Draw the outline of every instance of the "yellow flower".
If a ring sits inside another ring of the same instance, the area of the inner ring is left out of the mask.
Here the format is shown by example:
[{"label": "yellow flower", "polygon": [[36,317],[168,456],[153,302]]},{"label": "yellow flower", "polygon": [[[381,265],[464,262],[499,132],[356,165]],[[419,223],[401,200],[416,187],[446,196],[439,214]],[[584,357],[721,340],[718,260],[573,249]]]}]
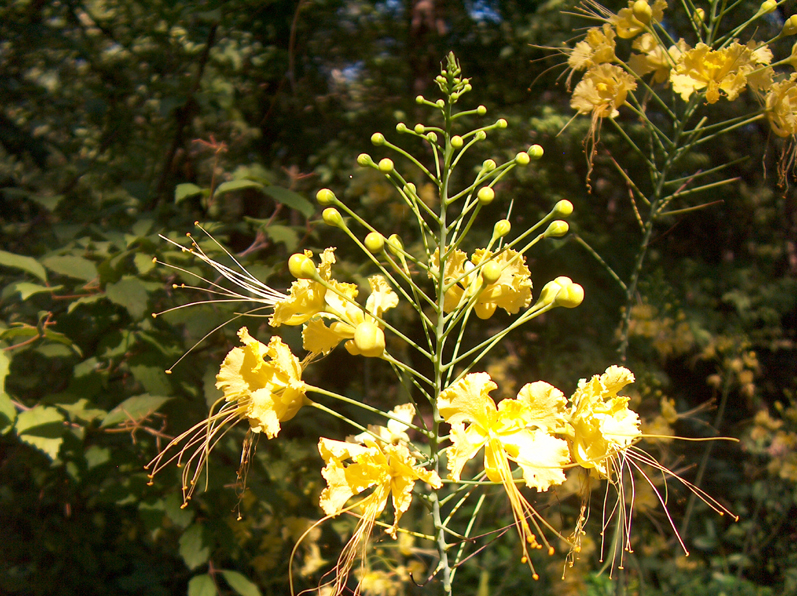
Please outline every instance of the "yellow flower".
[{"label": "yellow flower", "polygon": [[584,40],[578,42],[570,52],[568,59],[568,66],[574,71],[583,70],[598,64],[613,62],[615,58],[615,33],[609,24],[605,23],[602,27],[595,27],[588,30]]},{"label": "yellow flower", "polygon": [[616,117],[619,113],[618,108],[625,104],[628,92],[636,89],[636,82],[633,77],[618,66],[609,64],[601,64],[588,70],[573,92],[570,104],[580,114],[592,114],[593,118]]},{"label": "yellow flower", "polygon": [[357,503],[360,520],[351,538],[343,550],[338,561],[333,593],[337,595],[344,591],[352,565],[358,556],[364,563],[367,545],[375,520],[382,513],[391,497],[394,511],[394,524],[386,531],[395,539],[400,517],[408,510],[412,500],[412,491],[416,481],[421,480],[438,489],[443,485],[438,475],[433,471],[415,467],[416,461],[405,444],[382,443],[367,435],[361,443],[350,443],[321,438],[319,442],[319,451],[326,464],[322,473],[328,484],[320,496],[320,505],[328,516],[336,516],[342,512],[348,500],[353,496],[373,487],[373,491]]},{"label": "yellow flower", "polygon": [[[297,279],[291,286],[288,297],[277,302],[274,306],[274,311],[270,319],[270,324],[275,327],[283,324],[288,325],[300,325],[311,319],[314,315],[324,310],[326,303],[325,299],[329,291],[322,283],[309,279]],[[321,255],[321,263],[317,268],[320,278],[332,285],[341,293],[348,295],[353,299],[357,294],[356,286],[331,280],[331,266],[335,263],[334,248],[327,248]],[[313,256],[311,251],[305,250],[303,254],[309,258]]]},{"label": "yellow flower", "polygon": [[709,104],[718,102],[721,91],[729,101],[734,101],[749,82],[756,89],[765,89],[771,79],[771,70],[766,66],[771,61],[772,55],[766,45],[758,46],[753,42],[745,46],[735,41],[728,46],[719,50],[713,50],[705,43],[698,43],[695,48],[684,53],[670,76],[674,91],[680,94],[685,102],[693,93],[705,89],[706,100]]},{"label": "yellow flower", "polygon": [[[269,439],[276,437],[280,430],[280,422],[292,419],[305,402],[306,385],[301,379],[302,365],[280,338],[273,336],[267,346],[250,336],[245,326],[237,332],[245,347],[232,349],[224,360],[218,373],[216,386],[223,391],[223,396],[211,408],[208,418],[175,438],[164,449],[146,468],[151,469],[150,478],[176,458],[178,467],[184,467],[182,475],[184,506],[191,497],[211,450],[226,432],[241,420],[249,420],[250,432],[257,434],[264,431]],[[239,477],[244,481],[253,442],[248,435],[243,448]],[[185,443],[178,452],[165,459],[166,454],[181,443]],[[185,451],[197,447],[186,462],[181,461]]]},{"label": "yellow flower", "polygon": [[594,471],[602,478],[612,479],[617,470],[613,466],[613,460],[629,447],[639,440],[641,434],[639,416],[627,407],[630,398],[618,395],[619,390],[635,380],[633,375],[626,367],[610,366],[602,376],[595,375],[588,381],[582,379],[571,400],[569,415],[569,421],[572,426],[571,451],[574,461],[583,467]]},{"label": "yellow flower", "polygon": [[766,98],[766,113],[773,131],[777,136],[786,137],[797,134],[797,73],[793,73],[788,79],[773,84]]},{"label": "yellow flower", "polygon": [[[609,22],[616,28],[618,37],[625,39],[630,39],[642,32],[645,28],[645,24],[634,16],[634,5],[636,0],[629,0],[628,7],[620,10],[618,14],[610,17]],[[651,8],[650,17],[650,21],[660,22],[663,17],[663,12],[668,6],[666,0],[656,0]]]},{"label": "yellow flower", "polygon": [[[457,279],[461,280],[446,291],[444,302],[444,311],[451,312],[461,304],[478,293],[473,309],[480,319],[489,319],[499,306],[509,314],[514,314],[530,304],[532,283],[529,270],[522,255],[511,249],[503,250],[495,256],[489,251],[478,248],[468,262],[465,252],[454,250],[447,260],[444,272],[444,282],[447,286]],[[486,285],[482,284],[482,277],[473,271],[479,264],[490,259],[500,268],[500,274],[497,280]],[[435,277],[439,268],[439,254],[437,250],[433,256],[430,276]]]},{"label": "yellow flower", "polygon": [[[356,297],[357,291],[346,294],[346,299],[334,292],[327,292],[325,307],[308,322],[303,331],[303,344],[305,349],[312,353],[326,354],[337,346],[342,340],[348,340],[344,347],[353,355],[363,355],[369,357],[380,357],[384,351],[385,342],[383,326],[379,321],[386,311],[398,305],[398,297],[382,275],[376,275],[369,278],[371,292],[364,308],[350,301]],[[330,319],[331,323],[327,326],[323,319]]]},{"label": "yellow flower", "polygon": [[564,421],[565,399],[561,392],[543,382],[523,386],[516,399],[505,399],[497,406],[488,393],[498,388],[487,373],[470,373],[439,395],[437,402],[440,415],[451,425],[451,447],[447,449],[448,467],[452,479],[458,481],[464,464],[484,448],[484,469],[489,480],[502,483],[507,492],[521,541],[525,561],[529,560],[527,547],[542,548],[529,525],[529,519],[541,535],[538,521],[547,525],[520,492],[515,483],[509,461],[516,462],[521,469],[526,485],[539,491],[547,491],[549,487],[562,484],[565,480],[563,468],[571,462],[566,441],[556,438],[552,434]]},{"label": "yellow flower", "polygon": [[649,73],[654,73],[652,79],[653,83],[666,83],[669,79],[672,65],[678,62],[682,54],[690,49],[682,38],[677,44],[673,45],[667,50],[659,44],[655,37],[648,33],[644,33],[633,42],[632,48],[642,53],[638,54],[632,54],[628,62],[628,66],[637,76],[642,77]]}]

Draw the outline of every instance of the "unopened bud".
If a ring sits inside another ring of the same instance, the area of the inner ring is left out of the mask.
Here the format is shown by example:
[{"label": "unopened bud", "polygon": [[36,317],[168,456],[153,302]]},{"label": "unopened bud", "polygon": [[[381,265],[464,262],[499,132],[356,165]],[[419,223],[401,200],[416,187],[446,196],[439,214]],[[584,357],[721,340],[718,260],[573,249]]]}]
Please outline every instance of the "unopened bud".
[{"label": "unopened bud", "polygon": [[569,226],[567,222],[563,220],[556,220],[550,223],[544,235],[546,237],[551,237],[556,238],[564,236],[569,230]]},{"label": "unopened bud", "polygon": [[555,305],[567,308],[574,308],[578,306],[583,302],[584,296],[584,291],[582,286],[576,283],[570,283],[557,294],[555,300]]},{"label": "unopened bud", "polygon": [[373,158],[372,160],[371,156],[365,153],[361,153],[357,158],[357,162],[360,166],[365,167],[374,165]]},{"label": "unopened bud", "polygon": [[385,141],[385,136],[380,133],[376,132],[378,133],[374,133],[371,137],[371,141],[373,145],[378,146],[384,145]]},{"label": "unopened bud", "polygon": [[316,198],[318,203],[323,206],[334,204],[337,200],[336,197],[332,191],[328,189],[322,189],[317,192]]},{"label": "unopened bud", "polygon": [[385,242],[385,238],[381,233],[377,232],[370,232],[366,237],[364,243],[367,249],[372,253],[377,254],[382,252],[384,248]]},{"label": "unopened bud", "polygon": [[540,145],[536,144],[530,147],[527,152],[532,159],[538,159],[542,157],[544,153],[543,149]]},{"label": "unopened bud", "polygon": [[785,36],[789,36],[794,35],[797,31],[797,15],[793,15],[788,18],[784,24],[781,35]]},{"label": "unopened bud", "polygon": [[478,115],[485,115],[487,112],[487,108],[483,105],[479,105],[476,111]]},{"label": "unopened bud", "polygon": [[288,263],[289,271],[296,279],[314,279],[317,275],[316,269],[311,259],[304,254],[296,253],[291,256]]},{"label": "unopened bud", "polygon": [[331,207],[326,209],[322,213],[322,217],[325,223],[333,227],[344,227],[342,217],[337,209]]},{"label": "unopened bud", "polygon": [[696,26],[702,26],[705,20],[705,11],[701,8],[696,8],[693,14],[693,20]]},{"label": "unopened bud", "polygon": [[462,147],[464,143],[462,138],[460,136],[456,135],[451,138],[451,145],[456,149],[458,149]]},{"label": "unopened bud", "polygon": [[502,271],[501,267],[496,261],[492,261],[483,266],[481,272],[483,281],[485,285],[489,285],[497,282],[501,275]]},{"label": "unopened bud", "polygon": [[652,9],[646,0],[636,0],[632,7],[632,11],[635,18],[643,24],[648,25],[652,17]]},{"label": "unopened bud", "polygon": [[511,224],[508,219],[498,220],[494,226],[493,235],[496,238],[502,238],[508,234],[511,230]]},{"label": "unopened bud", "polygon": [[392,172],[394,168],[394,162],[388,158],[384,158],[378,163],[378,168],[381,172],[386,174]]},{"label": "unopened bud", "polygon": [[488,172],[492,171],[496,169],[497,165],[494,160],[490,159],[488,159],[484,161],[482,165],[482,169],[486,172]]},{"label": "unopened bud", "polygon": [[396,126],[396,131],[399,133],[404,133],[408,131],[407,127],[403,122],[399,122]]},{"label": "unopened bud", "polygon": [[404,247],[402,242],[400,238],[397,234],[392,234],[387,240],[388,249],[393,255],[397,255],[402,253]]},{"label": "unopened bud", "polygon": [[410,182],[411,183],[409,183],[403,187],[404,193],[410,196],[417,196],[417,191],[416,186],[415,184]]},{"label": "unopened bud", "polygon": [[571,202],[567,200],[561,200],[556,203],[552,211],[553,217],[564,218],[569,217],[573,211],[573,206]]},{"label": "unopened bud", "polygon": [[502,118],[502,119],[497,120],[495,124],[497,128],[501,129],[505,129],[508,125],[506,120]]},{"label": "unopened bud", "polygon": [[444,100],[440,99],[438,99],[435,103],[435,104],[437,107],[442,109],[445,105],[445,104]]},{"label": "unopened bud", "polygon": [[517,154],[515,158],[515,162],[519,165],[523,166],[527,165],[530,161],[530,157],[527,153],[523,152],[521,152]]},{"label": "unopened bud", "polygon": [[357,326],[354,333],[353,343],[359,353],[364,356],[369,357],[380,357],[384,353],[385,345],[385,338],[383,330],[379,328],[376,324],[370,321],[365,321]]},{"label": "unopened bud", "polygon": [[488,187],[483,187],[478,191],[477,196],[479,203],[483,205],[488,205],[494,200],[495,196],[495,192],[492,188]]},{"label": "unopened bud", "polygon": [[777,8],[777,4],[776,0],[765,0],[760,6],[758,13],[763,15],[764,14],[768,14],[772,12]]},{"label": "unopened bud", "polygon": [[419,96],[416,96],[415,100],[417,104],[422,104],[425,100],[423,96],[421,95],[417,95]]},{"label": "unopened bud", "polygon": [[437,141],[437,134],[433,131],[430,132],[426,134],[426,138],[431,142],[433,142],[433,143]]},{"label": "unopened bud", "polygon": [[415,133],[419,134],[423,134],[425,130],[425,126],[419,123],[415,125],[414,129]]},{"label": "unopened bud", "polygon": [[481,141],[487,138],[487,135],[485,131],[481,130],[480,130],[475,134],[475,138],[477,141]]}]

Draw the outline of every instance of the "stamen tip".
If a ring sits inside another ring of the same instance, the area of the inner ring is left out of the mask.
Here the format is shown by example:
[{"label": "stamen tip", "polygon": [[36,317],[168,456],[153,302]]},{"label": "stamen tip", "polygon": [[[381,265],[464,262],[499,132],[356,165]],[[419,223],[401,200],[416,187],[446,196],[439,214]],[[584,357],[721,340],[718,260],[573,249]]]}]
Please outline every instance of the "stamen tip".
[{"label": "stamen tip", "polygon": [[537,573],[533,573],[532,577],[535,581],[538,580],[539,580],[539,575]]},{"label": "stamen tip", "polygon": [[187,501],[186,503],[185,501],[180,507],[181,509],[185,509],[188,505]]},{"label": "stamen tip", "polygon": [[528,560],[526,556],[522,556],[524,557],[521,557],[521,562],[522,564],[526,564]]},{"label": "stamen tip", "polygon": [[153,263],[157,263],[157,258],[155,257],[153,257],[151,262]]},{"label": "stamen tip", "polygon": [[555,551],[553,547],[551,546],[549,546],[548,551],[549,556],[550,556],[554,555]]},{"label": "stamen tip", "polygon": [[172,374],[172,369],[167,369],[163,372],[168,375]]}]

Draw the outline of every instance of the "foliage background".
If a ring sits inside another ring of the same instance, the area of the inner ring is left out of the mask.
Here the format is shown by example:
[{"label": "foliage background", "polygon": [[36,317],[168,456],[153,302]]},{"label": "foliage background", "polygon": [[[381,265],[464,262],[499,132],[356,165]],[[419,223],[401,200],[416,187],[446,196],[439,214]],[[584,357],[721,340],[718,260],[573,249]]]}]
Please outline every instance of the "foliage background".
[{"label": "foliage background", "polygon": [[[0,318],[0,528],[0,592],[11,594],[284,594],[287,586],[287,557],[303,519],[317,519],[321,476],[315,441],[331,421],[310,415],[285,426],[279,440],[261,443],[241,499],[234,489],[242,432],[232,432],[212,455],[208,489],[180,510],[179,472],[169,469],[149,487],[143,467],[168,439],[203,418],[215,397],[214,374],[234,341],[235,323],[212,335],[167,376],[165,370],[209,331],[238,312],[222,305],[176,311],[154,319],[150,315],[191,299],[171,284],[192,281],[187,275],[152,263],[152,256],[200,272],[199,264],[158,238],[159,233],[178,240],[199,221],[273,287],[288,287],[287,258],[294,250],[340,244],[340,276],[362,281],[368,272],[341,239],[322,227],[311,197],[324,185],[359,207],[386,234],[402,231],[401,212],[391,209],[388,185],[354,165],[374,130],[390,135],[397,121],[417,122],[416,93],[428,94],[444,53],[454,50],[475,87],[467,100],[510,122],[505,132],[490,136],[480,157],[510,157],[533,142],[545,146],[545,158],[503,183],[498,197],[513,197],[512,225],[521,230],[564,197],[576,205],[571,227],[620,272],[630,269],[639,234],[624,185],[599,154],[589,193],[582,144],[588,122],[580,119],[558,134],[571,115],[560,66],[562,57],[534,46],[559,46],[587,23],[567,13],[570,1],[322,0],[281,1],[29,0],[0,6],[0,217],[2,222]],[[694,169],[751,155],[733,168],[740,181],[711,193],[719,205],[679,217],[654,240],[635,311],[628,365],[637,375],[638,407],[652,426],[668,418],[679,436],[736,436],[740,444],[662,444],[659,456],[742,516],[738,524],[709,514],[677,487],[669,506],[692,555],[685,559],[659,510],[638,505],[634,554],[611,582],[590,549],[562,583],[560,557],[540,564],[542,580],[534,583],[516,560],[507,534],[459,575],[459,594],[525,591],[536,594],[785,594],[797,592],[797,359],[797,194],[773,179],[778,146],[761,122],[692,155]],[[495,354],[490,370],[504,394],[540,377],[571,393],[577,381],[615,362],[622,292],[571,236],[536,254],[530,264],[536,289],[559,274],[582,283],[588,299],[577,310],[545,316]],[[327,385],[378,405],[393,406],[396,392],[379,366],[338,352],[314,368]],[[326,526],[303,555],[303,562],[333,561],[349,527],[343,521]],[[783,4],[762,26],[759,39],[771,38],[795,8]],[[630,169],[634,158],[605,130],[601,144]],[[558,517],[567,518],[578,506],[563,491]],[[714,404],[676,420],[661,398],[671,399],[679,413]],[[416,588],[406,582],[398,587],[408,593],[437,593],[439,585]],[[252,318],[245,323],[267,335],[264,320]],[[587,531],[598,541],[599,521],[595,515]],[[755,12],[758,3],[741,1],[739,11]],[[423,552],[401,555],[430,564]],[[219,252],[200,232],[201,246]],[[506,213],[496,200],[494,219]],[[494,515],[509,515],[496,503]]]}]

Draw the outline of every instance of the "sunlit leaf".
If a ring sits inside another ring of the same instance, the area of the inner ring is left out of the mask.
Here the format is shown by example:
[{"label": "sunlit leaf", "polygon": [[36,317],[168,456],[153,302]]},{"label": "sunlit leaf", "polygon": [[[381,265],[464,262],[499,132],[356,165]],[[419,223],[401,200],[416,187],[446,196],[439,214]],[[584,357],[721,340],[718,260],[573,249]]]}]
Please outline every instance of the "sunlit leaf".
[{"label": "sunlit leaf", "polygon": [[229,570],[222,570],[221,573],[226,581],[232,589],[242,596],[262,596],[259,588],[242,574],[238,572]]},{"label": "sunlit leaf", "polygon": [[63,415],[54,408],[39,405],[25,411],[20,412],[16,421],[15,428],[20,440],[42,451],[54,460],[57,458],[60,447],[63,441],[63,436],[65,431]]},{"label": "sunlit leaf", "polygon": [[298,211],[308,218],[315,213],[315,206],[309,201],[297,193],[288,189],[276,186],[268,186],[262,190],[276,201]]},{"label": "sunlit leaf", "polygon": [[136,278],[131,276],[124,276],[120,281],[106,286],[106,296],[113,302],[127,309],[131,316],[135,319],[141,319],[146,311],[147,307],[148,297],[147,289],[143,282]]},{"label": "sunlit leaf", "polygon": [[179,541],[179,552],[189,569],[193,569],[207,562],[210,556],[210,547],[204,543],[203,536],[203,530],[201,525],[194,524],[185,531]]},{"label": "sunlit leaf", "polygon": [[56,273],[85,281],[92,281],[98,277],[98,271],[95,263],[87,259],[76,256],[53,256],[41,260],[46,268]]},{"label": "sunlit leaf", "polygon": [[45,283],[47,282],[47,275],[44,267],[35,259],[31,257],[15,254],[0,250],[0,266],[18,269],[25,271],[33,275]]},{"label": "sunlit leaf", "polygon": [[154,396],[147,394],[142,395],[131,397],[124,401],[105,416],[100,426],[104,428],[116,425],[125,421],[137,421],[151,414],[172,398],[160,396]]},{"label": "sunlit leaf", "polygon": [[187,198],[206,193],[201,187],[191,183],[184,183],[176,186],[175,191],[175,202],[178,203]]},{"label": "sunlit leaf", "polygon": [[264,189],[264,185],[261,183],[253,180],[243,179],[235,180],[222,183],[215,190],[215,195],[221,195],[233,191],[248,188]]},{"label": "sunlit leaf", "polygon": [[205,574],[192,577],[188,584],[188,596],[216,596],[218,592],[217,592],[216,587],[211,577],[206,574]]}]

